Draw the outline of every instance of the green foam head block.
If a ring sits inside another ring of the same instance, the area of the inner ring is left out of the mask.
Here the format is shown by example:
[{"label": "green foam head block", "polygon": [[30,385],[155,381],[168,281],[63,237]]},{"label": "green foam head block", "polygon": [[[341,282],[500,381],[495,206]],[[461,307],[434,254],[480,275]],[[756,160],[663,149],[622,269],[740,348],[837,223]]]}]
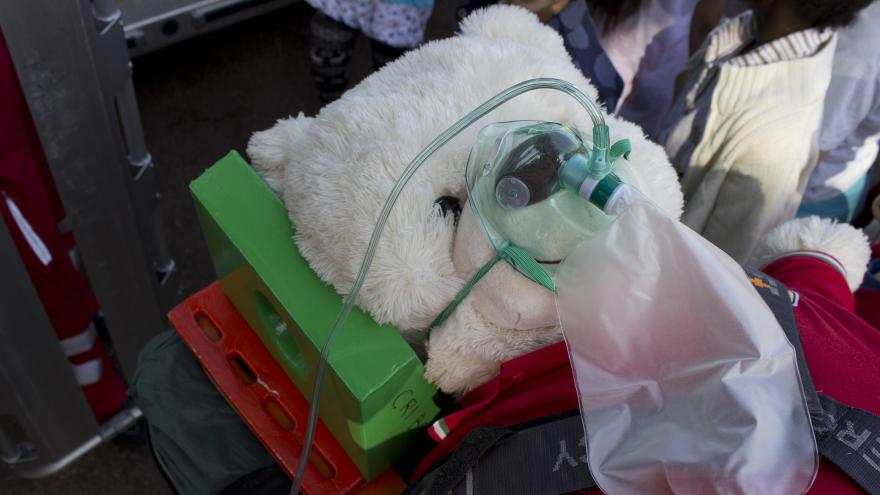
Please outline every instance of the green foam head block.
[{"label": "green foam head block", "polygon": [[[342,305],[342,297],[321,280],[297,250],[287,211],[279,199],[238,153],[232,151],[192,183],[190,187],[214,265],[224,291],[306,398],[311,400],[314,372],[321,348]],[[438,412],[434,399],[437,390],[423,378],[423,365],[410,347],[393,327],[376,323],[365,311],[355,308],[333,342],[321,395],[319,416],[366,478],[373,479],[403,455]],[[295,425],[303,430],[307,425]]]}]

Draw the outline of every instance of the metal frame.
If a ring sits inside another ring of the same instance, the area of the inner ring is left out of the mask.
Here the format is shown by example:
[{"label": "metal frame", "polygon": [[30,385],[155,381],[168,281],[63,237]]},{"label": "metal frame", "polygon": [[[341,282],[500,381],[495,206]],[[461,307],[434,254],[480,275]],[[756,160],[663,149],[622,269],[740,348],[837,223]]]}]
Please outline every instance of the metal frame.
[{"label": "metal frame", "polygon": [[76,449],[99,431],[99,427],[68,362],[59,345],[55,333],[36,291],[32,284],[5,223],[0,220],[0,273],[4,274],[0,289],[0,345],[2,356],[0,362],[0,457],[8,463],[25,469],[43,466],[63,457]]},{"label": "metal frame", "polygon": [[[149,338],[167,327],[162,308],[173,296],[163,284],[173,276],[175,266],[162,237],[152,159],[147,150],[143,136],[120,13],[111,0],[29,0],[25,2],[0,2],[0,25],[68,217],[63,222],[75,235],[83,264],[106,320],[116,357],[128,379],[136,370],[138,353]],[[55,472],[134,423],[142,414],[138,408],[130,406],[102,425],[98,425],[67,360],[4,222],[0,224],[0,365],[0,458],[24,477],[43,477]]]},{"label": "metal frame", "polygon": [[198,35],[212,31],[279,9],[297,2],[299,0],[180,0],[181,7],[141,19],[125,18],[125,31],[131,56],[141,55]]},{"label": "metal frame", "polygon": [[18,473],[22,478],[37,479],[49,476],[66,467],[102,443],[109,441],[135,424],[143,415],[142,411],[136,406],[131,406],[122,410],[109,420],[101,425],[99,431],[65,455],[54,461],[40,464],[36,467],[29,467],[18,466]]},{"label": "metal frame", "polygon": [[0,2],[0,23],[23,90],[79,248],[84,267],[103,312],[117,357],[126,376],[130,378],[136,369],[138,353],[150,337],[167,327],[162,309],[174,294],[165,294],[161,286],[172,274],[174,265],[161,236],[152,160],[145,146],[131,76],[120,12],[107,0],[86,0],[59,2],[52,0]]}]

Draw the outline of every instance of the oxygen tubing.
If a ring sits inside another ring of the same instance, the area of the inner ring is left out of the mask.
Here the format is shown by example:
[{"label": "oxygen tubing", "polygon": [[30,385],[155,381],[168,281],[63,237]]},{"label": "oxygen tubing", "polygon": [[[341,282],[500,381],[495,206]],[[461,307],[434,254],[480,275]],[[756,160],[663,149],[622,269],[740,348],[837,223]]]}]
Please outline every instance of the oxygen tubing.
[{"label": "oxygen tubing", "polygon": [[438,136],[409,163],[389,194],[379,215],[361,265],[350,290],[344,299],[342,307],[322,348],[315,374],[306,432],[296,471],[292,483],[290,495],[298,495],[307,465],[316,427],[320,393],[329,352],[336,334],[348,317],[366,278],[388,218],[401,192],[421,166],[434,152],[476,121],[507,101],[526,92],[541,89],[552,89],[564,92],[579,102],[589,115],[593,123],[593,151],[590,158],[590,171],[598,177],[604,176],[610,170],[611,164],[608,158],[609,142],[609,132],[598,106],[574,85],[566,81],[553,78],[539,78],[521,82],[499,93],[460,119]]}]

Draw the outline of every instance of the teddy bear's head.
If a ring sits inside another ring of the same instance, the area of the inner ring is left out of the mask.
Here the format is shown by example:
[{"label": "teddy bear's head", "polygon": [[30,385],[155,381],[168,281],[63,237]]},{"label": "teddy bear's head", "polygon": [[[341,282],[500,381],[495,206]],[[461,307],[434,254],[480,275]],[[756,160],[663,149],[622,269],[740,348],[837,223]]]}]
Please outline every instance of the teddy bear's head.
[{"label": "teddy bear's head", "polygon": [[[475,12],[463,22],[461,35],[427,44],[379,70],[312,118],[301,115],[279,121],[274,127],[253,135],[247,150],[254,166],[285,202],[295,226],[297,246],[319,276],[343,294],[350,290],[381,208],[402,171],[424,146],[465,114],[504,89],[529,78],[551,77],[569,81],[594,99],[596,91],[573,64],[556,32],[540,23],[536,16],[519,7],[499,6]],[[589,132],[593,124],[582,108],[568,95],[543,89],[514,98],[468,128],[434,154],[415,175],[393,209],[358,301],[378,322],[394,324],[414,345],[424,344],[430,324],[456,296],[475,272],[495,254],[466,200],[465,169],[469,152],[481,128],[492,122],[530,120],[556,122]],[[557,321],[554,294],[503,263],[496,264],[447,319],[427,338],[427,377],[447,393],[461,394],[489,380],[498,370],[500,363],[561,339]],[[681,215],[682,196],[674,171],[661,147],[647,140],[637,126],[607,115],[612,141],[627,138],[633,143],[628,165],[634,170],[633,184],[675,219]],[[552,273],[555,260],[544,260]]]}]

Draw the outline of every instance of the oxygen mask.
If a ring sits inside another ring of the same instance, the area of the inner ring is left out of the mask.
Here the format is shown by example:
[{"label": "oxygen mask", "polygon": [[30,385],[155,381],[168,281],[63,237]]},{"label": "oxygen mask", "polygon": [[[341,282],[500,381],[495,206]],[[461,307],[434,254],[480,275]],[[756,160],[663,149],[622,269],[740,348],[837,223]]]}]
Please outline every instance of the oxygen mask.
[{"label": "oxygen mask", "polygon": [[540,263],[558,263],[581,241],[607,226],[613,217],[607,214],[622,211],[631,197],[630,183],[635,182],[635,176],[626,161],[619,159],[629,151],[629,141],[621,141],[612,146],[607,159],[597,166],[591,140],[578,130],[558,123],[531,121],[517,121],[491,124],[482,129],[470,154],[466,171],[466,181],[470,201],[483,229],[496,251],[500,252],[510,245],[520,248]]}]

